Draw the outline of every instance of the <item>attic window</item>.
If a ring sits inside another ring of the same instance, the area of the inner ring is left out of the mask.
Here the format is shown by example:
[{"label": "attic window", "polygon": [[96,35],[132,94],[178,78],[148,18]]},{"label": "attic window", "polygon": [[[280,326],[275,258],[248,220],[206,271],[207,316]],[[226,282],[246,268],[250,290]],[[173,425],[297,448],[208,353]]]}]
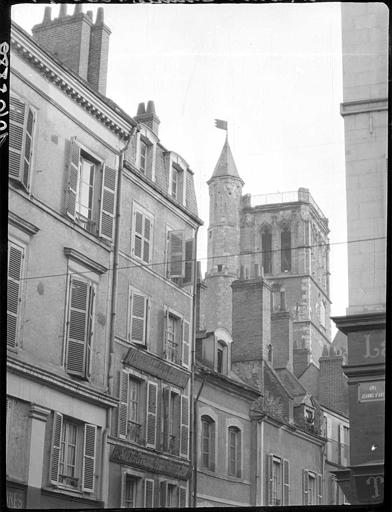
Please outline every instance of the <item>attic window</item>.
[{"label": "attic window", "polygon": [[314,412],[312,409],[306,408],[305,409],[305,419],[306,423],[311,424],[315,423],[314,422]]}]

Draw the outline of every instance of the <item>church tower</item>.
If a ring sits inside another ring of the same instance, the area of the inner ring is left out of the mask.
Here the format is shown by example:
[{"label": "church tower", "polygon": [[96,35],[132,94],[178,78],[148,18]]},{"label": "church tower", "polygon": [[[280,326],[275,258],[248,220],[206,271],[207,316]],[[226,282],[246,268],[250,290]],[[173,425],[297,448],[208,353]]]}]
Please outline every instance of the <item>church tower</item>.
[{"label": "church tower", "polygon": [[239,275],[240,229],[240,208],[243,182],[238,173],[228,141],[227,135],[225,142],[211,178],[208,182],[210,199],[208,237],[208,260],[205,281],[206,288],[203,294],[201,317],[201,327],[209,331],[221,326],[232,332],[232,293],[231,284]]}]

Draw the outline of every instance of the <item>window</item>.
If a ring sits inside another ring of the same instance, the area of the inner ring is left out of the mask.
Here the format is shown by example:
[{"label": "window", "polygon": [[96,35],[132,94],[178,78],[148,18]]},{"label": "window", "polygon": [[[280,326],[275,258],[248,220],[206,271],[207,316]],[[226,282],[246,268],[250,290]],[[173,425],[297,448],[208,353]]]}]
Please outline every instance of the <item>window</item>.
[{"label": "window", "polygon": [[227,361],[228,357],[227,356],[228,348],[226,344],[222,340],[218,340],[216,344],[216,357],[215,368],[217,372],[222,373],[227,373]]},{"label": "window", "polygon": [[126,508],[133,508],[137,506],[136,501],[136,491],[137,485],[139,478],[136,478],[130,475],[125,475],[125,487],[123,497],[123,501],[122,505]]},{"label": "window", "polygon": [[281,272],[287,272],[291,270],[291,233],[288,228],[284,228],[281,233]]},{"label": "window", "polygon": [[133,219],[133,242],[132,249],[133,255],[147,263],[151,263],[152,235],[152,231],[153,225],[152,218],[141,211],[134,208]]},{"label": "window", "polygon": [[262,264],[264,273],[272,273],[272,236],[270,231],[264,231],[262,234]]},{"label": "window", "polygon": [[14,348],[17,346],[17,337],[20,309],[21,283],[23,267],[24,251],[22,247],[11,242],[8,243],[8,269],[7,292],[7,347]]},{"label": "window", "polygon": [[201,421],[201,466],[206,469],[213,471],[215,471],[215,422],[208,416],[202,416]]},{"label": "window", "polygon": [[289,476],[289,461],[281,458],[270,453],[267,457],[267,501],[268,505],[288,505],[290,500],[289,495],[290,491]]},{"label": "window", "polygon": [[94,285],[83,278],[75,275],[71,275],[69,287],[66,338],[66,350],[65,365],[66,371],[70,374],[85,378],[89,378],[90,370],[93,330],[94,306],[95,292]]},{"label": "window", "polygon": [[233,426],[228,428],[228,445],[229,452],[228,469],[228,474],[237,477],[241,477],[241,432],[239,428]]},{"label": "window", "polygon": [[176,483],[169,482],[165,480],[160,482],[160,507],[163,508],[169,507],[174,508],[182,508],[186,507],[186,487],[180,486]]},{"label": "window", "polygon": [[90,154],[73,138],[70,144],[70,153],[68,165],[68,180],[65,206],[66,214],[73,220],[89,232],[100,236],[111,241],[113,236],[115,209],[116,179],[116,170],[106,165],[101,161]]},{"label": "window", "polygon": [[130,303],[129,307],[130,315],[129,335],[128,337],[131,342],[137,343],[145,346],[147,345],[148,331],[149,303],[149,298],[136,291],[131,289],[130,292]]},{"label": "window", "polygon": [[145,479],[137,475],[130,474],[125,471],[123,474],[121,490],[121,507],[126,508],[153,508],[154,504],[154,480],[150,479]]},{"label": "window", "polygon": [[313,505],[322,504],[322,475],[308,470],[303,470],[303,504],[308,505]]},{"label": "window", "polygon": [[129,397],[128,420],[128,440],[139,443],[142,439],[141,432],[141,413],[140,409],[141,403],[141,383],[138,379],[129,378]]},{"label": "window", "polygon": [[83,424],[66,417],[55,411],[53,420],[50,474],[50,480],[53,484],[73,489],[82,490],[86,492],[94,492],[97,426],[89,424]]},{"label": "window", "polygon": [[36,114],[32,107],[25,103],[20,99],[10,95],[10,109],[9,118],[10,122],[9,133],[9,177],[18,182],[27,190],[29,189],[33,154],[33,145],[34,129]]},{"label": "window", "polygon": [[162,391],[162,449],[175,455],[188,456],[189,430],[189,398],[185,395],[181,395],[180,391],[165,386]]},{"label": "window", "polygon": [[339,453],[339,457],[338,462],[343,465],[348,465],[349,445],[349,431],[348,427],[340,424],[338,427],[338,435]]},{"label": "window", "polygon": [[189,368],[190,339],[190,324],[179,316],[165,307],[164,309],[165,327],[164,325],[165,334],[164,338],[163,357],[169,361],[178,364],[182,364]]},{"label": "window", "polygon": [[187,285],[193,283],[194,259],[194,247],[193,238],[185,240],[185,232],[182,230],[170,230],[168,233],[167,270],[167,277],[179,285]]},{"label": "window", "polygon": [[176,166],[176,164],[172,164],[171,173],[171,196],[179,202],[179,203],[183,204],[184,173],[183,170],[179,167]]},{"label": "window", "polygon": [[313,410],[309,408],[305,408],[304,411],[305,416],[305,420],[308,425],[313,425],[314,423],[314,412]]},{"label": "window", "polygon": [[140,170],[141,172],[146,173],[147,167],[147,144],[141,140],[140,143]]}]

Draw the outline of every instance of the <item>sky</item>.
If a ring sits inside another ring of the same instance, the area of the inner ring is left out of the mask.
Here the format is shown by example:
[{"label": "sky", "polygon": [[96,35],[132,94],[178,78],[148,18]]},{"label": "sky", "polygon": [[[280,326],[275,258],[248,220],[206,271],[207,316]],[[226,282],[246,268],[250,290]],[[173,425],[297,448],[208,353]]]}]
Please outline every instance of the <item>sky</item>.
[{"label": "sky", "polygon": [[[153,100],[160,120],[159,137],[164,147],[181,154],[194,172],[199,215],[205,221],[198,238],[198,258],[202,260],[202,270],[206,269],[209,196],[206,182],[211,176],[224,142],[225,132],[214,127],[214,118],[228,120],[229,141],[239,173],[245,183],[243,192],[255,195],[296,190],[300,187],[308,188],[318,205],[329,220],[331,249],[330,256],[332,315],[345,315],[348,303],[347,270],[344,127],[340,111],[342,95],[341,19],[339,3],[280,4],[237,4],[175,5],[161,4],[115,5],[83,4],[83,11],[92,10],[94,14],[99,6],[104,6],[105,22],[112,31],[110,38],[107,95],[131,115],[135,115],[138,103]],[[12,7],[12,18],[30,34],[32,25],[42,22],[45,5],[22,4]],[[59,5],[52,4],[52,19],[58,15]],[[74,6],[68,5],[68,13],[72,14]]]}]

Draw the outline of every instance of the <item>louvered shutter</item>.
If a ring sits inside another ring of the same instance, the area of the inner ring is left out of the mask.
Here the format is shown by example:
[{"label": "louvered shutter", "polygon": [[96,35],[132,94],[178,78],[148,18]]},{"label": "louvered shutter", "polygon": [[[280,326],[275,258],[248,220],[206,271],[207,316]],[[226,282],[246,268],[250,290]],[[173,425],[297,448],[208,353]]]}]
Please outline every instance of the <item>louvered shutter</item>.
[{"label": "louvered shutter", "polygon": [[153,508],[154,506],[154,480],[150,479],[144,479],[144,508]]},{"label": "louvered shutter", "polygon": [[85,424],[84,431],[84,439],[83,462],[83,491],[90,492],[94,492],[95,476],[95,466],[96,446],[97,426],[89,424]]},{"label": "louvered shutter", "polygon": [[212,421],[209,424],[209,442],[210,456],[209,461],[210,465],[209,468],[213,471],[215,471],[215,434],[216,436],[215,427],[215,423],[216,422]]},{"label": "louvered shutter", "polygon": [[124,471],[123,470],[121,477],[121,494],[120,498],[121,502],[121,507],[125,507],[126,486],[127,473]]},{"label": "louvered shutter", "polygon": [[183,456],[188,457],[189,449],[189,398],[185,395],[181,395],[181,426],[180,433],[181,437],[180,448],[180,454]]},{"label": "louvered shutter", "polygon": [[54,412],[53,419],[52,443],[51,448],[50,479],[51,483],[58,483],[59,479],[59,474],[60,456],[62,435],[63,421],[63,415],[57,412]]},{"label": "louvered shutter", "polygon": [[142,344],[146,344],[146,323],[147,315],[148,301],[146,297],[136,292],[131,292],[131,330],[130,337],[131,341]]},{"label": "louvered shutter", "polygon": [[267,487],[267,505],[273,505],[273,498],[272,494],[273,484],[273,455],[268,453],[267,458],[267,469],[266,473]]},{"label": "louvered shutter", "polygon": [[115,207],[116,181],[117,173],[116,169],[110,167],[104,164],[103,173],[101,197],[100,226],[99,224],[99,236],[100,236],[108,240],[113,240],[114,223],[115,213]]},{"label": "louvered shutter", "polygon": [[16,347],[17,343],[17,326],[20,298],[20,291],[22,271],[22,265],[24,256],[24,252],[22,248],[14,244],[10,243],[8,253],[8,272],[7,295],[7,346],[12,347]]},{"label": "louvered shutter", "polygon": [[171,278],[184,277],[185,273],[185,252],[184,235],[183,231],[169,231],[169,259],[168,263],[169,269],[169,274]]},{"label": "louvered shutter", "polygon": [[186,508],[186,503],[187,491],[186,487],[179,487],[179,508]]},{"label": "louvered shutter", "polygon": [[241,461],[242,441],[242,433],[240,429],[236,429],[236,436],[237,440],[236,449],[236,475],[239,479],[241,476]]},{"label": "louvered shutter", "polygon": [[24,185],[27,190],[29,186],[29,178],[31,166],[33,142],[33,135],[35,119],[35,114],[33,110],[21,100],[12,96],[10,98],[10,118],[9,139],[9,176],[17,180]]},{"label": "louvered shutter", "polygon": [[68,179],[66,195],[65,207],[66,213],[69,217],[73,219],[75,218],[76,204],[76,199],[79,176],[80,156],[80,147],[76,140],[76,138],[72,138],[70,142],[70,151],[68,165]]},{"label": "louvered shutter", "polygon": [[168,451],[169,445],[169,424],[170,402],[170,388],[165,386],[162,390],[162,411],[161,415],[162,419],[162,448],[164,451]]},{"label": "louvered shutter", "polygon": [[190,323],[184,320],[183,323],[183,333],[182,354],[182,364],[189,368],[190,341]]},{"label": "louvered shutter", "polygon": [[144,217],[144,230],[143,251],[143,260],[147,263],[151,262],[150,261],[150,242],[152,230],[152,224],[149,218],[145,216]]},{"label": "louvered shutter", "polygon": [[323,481],[322,476],[323,475],[319,474],[317,476],[317,481],[318,499],[318,504],[322,504],[323,502]]},{"label": "louvered shutter", "polygon": [[283,505],[289,505],[289,494],[290,490],[289,477],[289,464],[288,460],[284,459],[283,462]]},{"label": "louvered shutter", "polygon": [[169,316],[169,311],[168,309],[165,305],[163,313],[164,317],[163,321],[164,325],[164,334],[163,353],[163,357],[167,359],[167,353],[168,348],[167,346],[168,341],[168,336]]},{"label": "louvered shutter", "polygon": [[118,436],[122,438],[127,438],[128,415],[129,393],[129,374],[124,371],[120,371],[119,378],[120,382],[119,387],[119,395],[118,418]]},{"label": "louvered shutter", "polygon": [[29,106],[27,109],[27,118],[25,130],[25,140],[24,153],[22,173],[22,182],[26,189],[30,188],[29,187],[29,179],[32,160],[33,138],[33,134],[35,118],[35,115],[32,109]]},{"label": "louvered shutter", "polygon": [[89,286],[89,295],[88,318],[88,326],[86,346],[86,376],[90,376],[90,371],[92,352],[93,323],[94,319],[93,317],[94,313],[95,290],[93,286]]},{"label": "louvered shutter", "polygon": [[163,508],[167,507],[167,493],[168,483],[166,480],[160,482],[160,507]]},{"label": "louvered shutter", "polygon": [[157,384],[152,382],[148,382],[147,395],[147,416],[146,439],[146,446],[155,448],[156,444],[156,427],[157,405]]},{"label": "louvered shutter", "polygon": [[142,258],[143,235],[143,216],[139,211],[134,211],[134,241],[133,250],[135,257]]},{"label": "louvered shutter", "polygon": [[309,476],[308,471],[304,469],[302,473],[303,473],[303,498],[303,505],[308,505],[309,485]]},{"label": "louvered shutter", "polygon": [[190,239],[185,242],[185,272],[183,284],[193,284],[193,268],[194,258],[193,251],[194,253],[193,244],[193,239]]},{"label": "louvered shutter", "polygon": [[85,376],[86,368],[86,344],[88,340],[89,306],[89,284],[76,277],[71,277],[70,286],[68,325],[67,354],[66,363],[66,368],[68,373],[81,376]]}]

